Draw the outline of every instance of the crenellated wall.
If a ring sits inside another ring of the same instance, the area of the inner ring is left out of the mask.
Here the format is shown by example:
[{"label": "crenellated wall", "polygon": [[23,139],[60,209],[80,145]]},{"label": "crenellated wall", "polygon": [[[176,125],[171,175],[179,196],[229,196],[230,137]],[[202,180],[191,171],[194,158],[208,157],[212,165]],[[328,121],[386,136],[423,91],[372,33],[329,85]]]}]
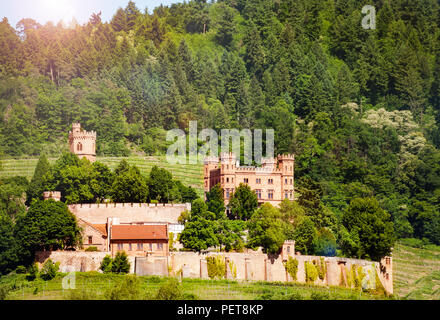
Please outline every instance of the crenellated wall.
[{"label": "crenellated wall", "polygon": [[73,204],[68,206],[70,211],[78,218],[82,219],[92,224],[105,224],[108,217],[119,218],[120,223],[153,222],[178,223],[178,219],[182,212],[186,210],[191,211],[191,204],[158,204],[136,203],[106,203],[102,204]]}]

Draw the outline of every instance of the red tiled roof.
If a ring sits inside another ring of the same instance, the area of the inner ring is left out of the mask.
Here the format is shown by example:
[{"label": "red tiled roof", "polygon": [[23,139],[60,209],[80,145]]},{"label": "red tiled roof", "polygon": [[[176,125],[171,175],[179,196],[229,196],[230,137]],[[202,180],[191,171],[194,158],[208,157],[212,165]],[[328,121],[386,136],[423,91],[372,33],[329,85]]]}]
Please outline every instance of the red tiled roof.
[{"label": "red tiled roof", "polygon": [[105,236],[107,236],[107,228],[106,224],[92,224],[92,226]]},{"label": "red tiled roof", "polygon": [[111,240],[151,240],[155,239],[162,240],[168,240],[167,229],[167,225],[113,225],[111,232]]}]

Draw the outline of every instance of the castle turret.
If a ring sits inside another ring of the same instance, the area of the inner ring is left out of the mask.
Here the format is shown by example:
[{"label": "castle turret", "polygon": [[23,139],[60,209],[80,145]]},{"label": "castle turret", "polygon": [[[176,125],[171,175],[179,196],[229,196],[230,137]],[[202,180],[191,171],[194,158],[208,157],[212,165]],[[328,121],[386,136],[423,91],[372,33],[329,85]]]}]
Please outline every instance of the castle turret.
[{"label": "castle turret", "polygon": [[281,187],[283,198],[286,199],[294,200],[294,154],[286,154],[284,155],[278,155],[277,159],[278,161],[278,168],[282,174],[281,184],[282,188]]},{"label": "castle turret", "polygon": [[87,132],[87,131],[81,129],[80,123],[72,123],[72,131],[69,132],[69,139],[70,151],[75,154],[80,158],[84,157],[88,159],[88,160],[92,162],[96,161],[96,132],[94,131]]},{"label": "castle turret", "polygon": [[218,169],[219,165],[219,161],[218,157],[217,157],[209,156],[211,157],[206,157],[204,161],[204,187],[205,193],[210,191],[211,187],[212,187],[211,182],[212,173],[213,171]]}]

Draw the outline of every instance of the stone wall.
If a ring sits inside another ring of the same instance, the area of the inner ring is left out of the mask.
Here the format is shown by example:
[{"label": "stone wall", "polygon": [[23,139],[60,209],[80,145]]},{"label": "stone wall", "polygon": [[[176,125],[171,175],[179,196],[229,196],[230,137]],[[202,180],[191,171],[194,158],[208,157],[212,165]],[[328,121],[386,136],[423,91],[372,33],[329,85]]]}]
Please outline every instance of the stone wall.
[{"label": "stone wall", "polygon": [[84,220],[92,224],[106,224],[108,217],[119,218],[120,223],[153,222],[178,223],[178,219],[182,212],[186,210],[191,211],[191,204],[168,204],[124,203],[106,203],[104,204],[78,204],[68,205],[69,209],[76,217]]},{"label": "stone wall", "polygon": [[[166,275],[175,276],[179,275],[189,278],[208,278],[207,258],[211,256],[220,255],[225,262],[225,278],[232,279],[254,281],[275,281],[288,282],[293,281],[283,265],[287,258],[279,255],[269,255],[257,252],[247,253],[214,253],[202,254],[191,252],[171,252],[168,257],[139,257],[129,256],[131,267],[130,272],[142,275]],[[372,289],[376,287],[375,280],[377,275],[387,293],[393,294],[392,258],[385,258],[380,262],[334,257],[322,257],[326,268],[324,279],[317,278],[313,284],[318,285],[327,285],[336,286],[343,285],[347,286],[353,268],[361,268],[365,274],[364,280],[362,285]],[[57,251],[55,252],[43,252],[37,253],[37,261],[42,264],[46,259],[50,258],[55,262],[60,262],[60,271],[64,272],[81,271],[98,271],[102,260],[108,253],[104,252],[89,252]],[[298,255],[292,257],[298,260],[297,282],[302,283],[306,282],[305,262],[316,261],[317,264],[321,263],[321,257]],[[350,287],[354,288],[354,283],[352,279]]]}]

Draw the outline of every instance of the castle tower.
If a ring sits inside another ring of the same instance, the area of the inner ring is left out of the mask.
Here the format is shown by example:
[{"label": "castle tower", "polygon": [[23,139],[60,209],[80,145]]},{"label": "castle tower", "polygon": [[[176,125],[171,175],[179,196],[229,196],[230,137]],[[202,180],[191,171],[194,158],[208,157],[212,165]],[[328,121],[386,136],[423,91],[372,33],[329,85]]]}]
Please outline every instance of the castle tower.
[{"label": "castle tower", "polygon": [[87,132],[87,131],[81,129],[80,123],[72,123],[72,131],[69,132],[69,138],[70,152],[71,152],[77,155],[81,158],[84,157],[88,159],[89,161],[94,162],[96,161],[96,132],[94,131]]},{"label": "castle tower", "polygon": [[213,187],[211,179],[213,175],[213,171],[218,169],[219,165],[219,161],[218,157],[214,157],[212,156],[210,157],[206,157],[204,161],[204,189],[205,193],[210,191],[211,187]]},{"label": "castle tower", "polygon": [[294,154],[288,154],[286,155],[278,155],[277,159],[278,161],[278,168],[282,174],[281,184],[282,186],[281,190],[282,190],[283,199],[287,198],[290,200],[294,200]]}]

